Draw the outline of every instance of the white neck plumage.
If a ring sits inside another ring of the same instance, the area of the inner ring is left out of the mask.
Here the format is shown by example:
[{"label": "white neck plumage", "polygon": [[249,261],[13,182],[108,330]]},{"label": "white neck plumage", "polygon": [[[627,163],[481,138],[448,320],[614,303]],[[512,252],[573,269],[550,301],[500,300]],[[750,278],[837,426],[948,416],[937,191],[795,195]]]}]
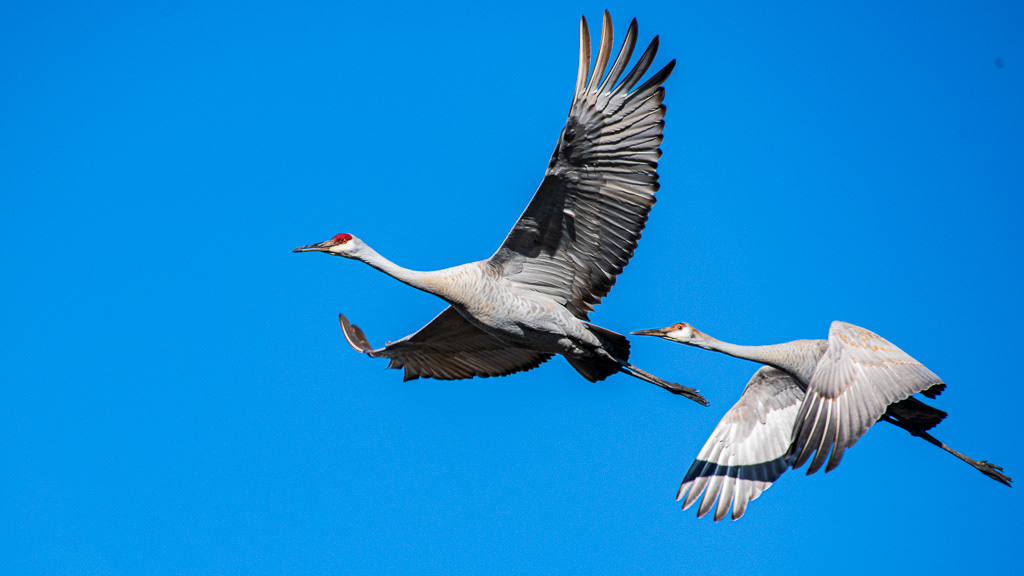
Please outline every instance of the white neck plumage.
[{"label": "white neck plumage", "polygon": [[409,286],[438,296],[447,299],[443,291],[444,283],[439,281],[442,271],[427,271],[429,272],[411,270],[398,265],[384,257],[365,244],[355,258]]}]

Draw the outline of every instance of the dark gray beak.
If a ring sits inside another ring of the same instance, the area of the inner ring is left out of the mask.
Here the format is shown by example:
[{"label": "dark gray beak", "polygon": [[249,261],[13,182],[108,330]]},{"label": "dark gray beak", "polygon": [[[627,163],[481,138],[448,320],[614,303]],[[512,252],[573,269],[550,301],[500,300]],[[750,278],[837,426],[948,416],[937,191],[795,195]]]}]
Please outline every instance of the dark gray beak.
[{"label": "dark gray beak", "polygon": [[669,328],[658,328],[654,329],[642,330],[631,332],[631,335],[644,335],[662,337],[666,334],[671,331]]},{"label": "dark gray beak", "polygon": [[301,246],[293,249],[293,253],[307,252],[312,251],[327,251],[334,245],[329,241],[319,243],[305,246]]}]

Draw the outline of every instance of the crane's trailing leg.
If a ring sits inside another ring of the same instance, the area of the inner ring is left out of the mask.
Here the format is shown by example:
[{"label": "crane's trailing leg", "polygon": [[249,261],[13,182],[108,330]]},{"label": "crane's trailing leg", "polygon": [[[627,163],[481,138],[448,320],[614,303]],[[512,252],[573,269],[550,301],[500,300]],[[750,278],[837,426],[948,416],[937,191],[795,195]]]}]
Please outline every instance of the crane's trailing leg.
[{"label": "crane's trailing leg", "polygon": [[616,373],[621,372],[661,387],[675,394],[684,396],[707,407],[709,402],[695,389],[661,379],[629,363],[630,347],[629,340],[624,336],[608,329],[585,322],[586,327],[603,345],[595,349],[593,355],[585,358],[576,358],[566,355],[566,358],[577,371],[590,381],[598,381]]},{"label": "crane's trailing leg", "polygon": [[888,415],[884,415],[881,419],[907,430],[913,436],[919,437],[932,444],[941,448],[993,479],[1008,486],[1012,485],[1012,479],[1002,472],[1002,467],[985,461],[978,461],[967,456],[949,447],[928,433],[918,427],[902,422]]},{"label": "crane's trailing leg", "polygon": [[675,383],[663,380],[627,362],[622,362],[621,371],[632,376],[661,387],[672,393],[684,396],[704,406],[709,406],[709,402],[695,389]]}]

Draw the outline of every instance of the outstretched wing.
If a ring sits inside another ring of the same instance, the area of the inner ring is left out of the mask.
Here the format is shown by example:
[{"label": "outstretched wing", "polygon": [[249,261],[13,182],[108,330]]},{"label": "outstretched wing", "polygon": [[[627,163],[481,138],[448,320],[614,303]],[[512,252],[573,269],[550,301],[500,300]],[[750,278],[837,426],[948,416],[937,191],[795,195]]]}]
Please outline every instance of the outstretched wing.
[{"label": "outstretched wing", "polygon": [[732,520],[740,518],[744,513],[748,502],[754,500],[789,468],[789,461],[785,456],[789,447],[793,427],[804,392],[797,381],[788,373],[766,366],[759,369],[750,380],[739,400],[724,416],[713,432],[684,478],[676,500],[685,498],[682,509],[688,509],[703,495],[697,517],[704,517],[719,500],[714,518],[716,522],[724,518],[732,504]]},{"label": "outstretched wing", "polygon": [[811,378],[810,385],[797,417],[790,454],[797,456],[792,467],[799,468],[817,451],[806,473],[813,474],[828,460],[826,472],[835,468],[840,462],[844,451],[852,446],[885,412],[888,406],[920,392],[933,398],[945,387],[940,378],[910,356],[880,336],[862,328],[836,320],[830,327],[828,349],[819,361]]},{"label": "outstretched wing", "polygon": [[621,49],[607,76],[602,80],[613,46],[612,22],[606,10],[602,30],[602,37],[593,74],[588,78],[591,42],[585,18],[581,20],[581,47],[579,73],[572,107],[539,189],[497,252],[488,260],[512,282],[530,290],[547,294],[567,307],[577,318],[584,319],[609,291],[632,256],[654,202],[658,184],[657,168],[665,114],[662,84],[674,68],[674,59],[637,89],[632,90],[651,65],[659,44],[656,36],[632,70],[619,82],[632,54],[637,34],[637,23],[633,19]]},{"label": "outstretched wing", "polygon": [[406,381],[424,377],[446,380],[453,380],[480,377],[503,376],[535,368],[552,357],[552,355],[509,346],[472,325],[460,314],[450,306],[415,333],[377,349],[372,348],[361,329],[350,323],[344,315],[339,314],[340,323],[346,339],[353,348],[372,357],[384,357],[390,360],[388,368],[404,368]]}]

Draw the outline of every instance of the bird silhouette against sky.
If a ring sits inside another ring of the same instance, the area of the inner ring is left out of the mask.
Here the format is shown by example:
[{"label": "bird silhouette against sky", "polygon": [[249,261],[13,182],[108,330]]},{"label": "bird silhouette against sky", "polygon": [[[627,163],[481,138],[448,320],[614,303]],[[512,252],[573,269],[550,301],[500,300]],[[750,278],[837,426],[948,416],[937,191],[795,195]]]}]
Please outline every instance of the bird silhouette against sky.
[{"label": "bird silhouette against sky", "polygon": [[828,340],[801,340],[766,346],[743,346],[719,341],[682,322],[667,328],[636,331],[634,335],[649,335],[765,364],[753,376],[738,401],[722,418],[686,475],[677,495],[686,510],[705,494],[698,509],[698,517],[704,517],[716,504],[715,522],[724,518],[731,504],[734,521],[744,514],[746,507],[789,468],[799,468],[810,459],[808,476],[826,464],[826,473],[838,466],[844,454],[878,420],[889,422],[949,452],[991,478],[1009,486],[1012,481],[999,466],[968,458],[927,433],[948,415],[911,396],[916,393],[935,399],[947,385],[913,358],[874,332],[837,320],[831,324]]},{"label": "bird silhouette against sky", "polygon": [[630,344],[625,336],[587,322],[590,311],[606,296],[634,252],[659,188],[657,170],[665,115],[663,83],[674,68],[674,60],[634,89],[653,62],[658,46],[657,36],[622,81],[637,39],[636,19],[631,22],[621,49],[605,75],[613,47],[612,19],[606,10],[594,71],[589,75],[591,41],[585,18],[581,18],[579,68],[572,106],[539,189],[498,250],[489,259],[431,272],[412,271],[392,263],[353,235],[344,233],[320,243],[296,248],[295,252],[317,251],[362,261],[410,286],[438,296],[451,305],[419,331],[381,348],[373,348],[361,330],[339,314],[346,340],[359,352],[390,359],[389,368],[404,368],[406,380],[424,377],[443,379],[502,376],[534,368],[559,353],[585,378],[594,383],[620,371],[707,405],[697,390],[658,378],[629,363]]}]

